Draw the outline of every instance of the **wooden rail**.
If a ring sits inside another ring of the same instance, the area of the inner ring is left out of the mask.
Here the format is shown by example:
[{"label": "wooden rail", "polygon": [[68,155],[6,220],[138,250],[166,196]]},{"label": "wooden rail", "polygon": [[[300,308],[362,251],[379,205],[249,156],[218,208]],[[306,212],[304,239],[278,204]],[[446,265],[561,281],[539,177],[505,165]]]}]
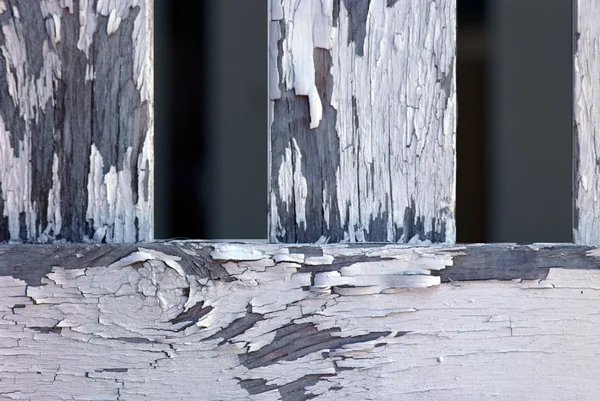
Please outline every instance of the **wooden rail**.
[{"label": "wooden rail", "polygon": [[513,400],[595,400],[598,373],[600,288],[600,248],[572,245],[472,245],[468,246],[332,245],[273,245],[254,243],[171,242],[133,245],[41,245],[0,246],[0,400],[52,400],[75,399],[128,400],[333,400],[342,398],[350,400],[480,400],[498,396]]}]

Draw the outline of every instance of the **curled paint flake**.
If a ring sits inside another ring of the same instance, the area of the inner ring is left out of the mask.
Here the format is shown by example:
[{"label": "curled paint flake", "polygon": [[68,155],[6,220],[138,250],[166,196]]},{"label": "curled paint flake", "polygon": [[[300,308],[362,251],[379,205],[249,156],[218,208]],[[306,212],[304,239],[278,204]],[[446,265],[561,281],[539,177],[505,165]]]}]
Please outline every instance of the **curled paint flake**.
[{"label": "curled paint flake", "polygon": [[55,45],[61,41],[61,20],[59,15],[53,13],[52,18],[52,19],[54,23],[54,35],[53,42]]},{"label": "curled paint flake", "polygon": [[109,19],[107,25],[107,33],[109,36],[115,32],[116,32],[119,27],[121,22],[121,18],[117,14],[117,10],[113,9],[109,15]]},{"label": "curled paint flake", "polygon": [[289,20],[289,34],[286,40],[286,46],[291,54],[291,62],[292,72],[288,71],[288,77],[294,77],[292,86],[297,96],[308,96],[310,111],[310,128],[314,129],[318,127],[323,116],[323,106],[315,82],[314,48],[330,49],[331,45],[331,38],[333,3],[328,0],[322,2],[302,0],[286,0],[284,4],[284,10],[290,10]]}]

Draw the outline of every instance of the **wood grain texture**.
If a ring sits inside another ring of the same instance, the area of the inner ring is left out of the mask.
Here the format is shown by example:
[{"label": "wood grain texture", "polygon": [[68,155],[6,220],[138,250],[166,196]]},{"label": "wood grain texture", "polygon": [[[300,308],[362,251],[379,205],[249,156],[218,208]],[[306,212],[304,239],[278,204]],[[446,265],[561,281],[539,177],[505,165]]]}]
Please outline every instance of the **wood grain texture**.
[{"label": "wood grain texture", "polygon": [[0,0],[0,241],[50,242],[55,241],[131,242],[152,240],[153,212],[153,91],[152,36],[153,0]]},{"label": "wood grain texture", "polygon": [[582,244],[600,244],[600,204],[598,200],[600,193],[600,159],[598,155],[600,151],[599,131],[600,125],[600,114],[597,110],[600,106],[600,55],[597,44],[600,39],[600,4],[593,0],[574,0],[574,134],[574,168],[575,172],[574,187],[574,242]]},{"label": "wood grain texture", "polygon": [[290,245],[179,242],[130,245],[42,245],[0,246],[0,400],[165,400],[165,394],[176,400],[436,400],[498,400],[596,400],[595,381],[600,370],[597,364],[600,297],[600,248],[570,245],[477,245],[473,246],[329,245]]},{"label": "wood grain texture", "polygon": [[269,53],[270,139],[269,240],[276,242],[433,242],[454,242],[456,96],[455,91],[455,0],[422,1],[288,0],[271,0],[269,28]]}]

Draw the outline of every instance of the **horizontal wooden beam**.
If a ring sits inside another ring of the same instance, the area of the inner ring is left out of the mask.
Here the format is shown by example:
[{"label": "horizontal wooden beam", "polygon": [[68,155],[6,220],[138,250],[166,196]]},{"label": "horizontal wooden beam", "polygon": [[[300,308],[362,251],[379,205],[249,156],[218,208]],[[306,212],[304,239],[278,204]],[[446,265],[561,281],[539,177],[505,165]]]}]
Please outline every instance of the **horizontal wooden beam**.
[{"label": "horizontal wooden beam", "polygon": [[64,399],[143,400],[173,399],[182,400],[326,400],[343,399],[478,400],[494,397],[535,400],[561,399],[596,400],[595,381],[600,370],[597,365],[600,298],[600,249],[588,246],[549,244],[514,245],[414,246],[370,244],[280,245],[257,243],[162,242],[133,245],[0,245],[0,400],[60,400]]}]

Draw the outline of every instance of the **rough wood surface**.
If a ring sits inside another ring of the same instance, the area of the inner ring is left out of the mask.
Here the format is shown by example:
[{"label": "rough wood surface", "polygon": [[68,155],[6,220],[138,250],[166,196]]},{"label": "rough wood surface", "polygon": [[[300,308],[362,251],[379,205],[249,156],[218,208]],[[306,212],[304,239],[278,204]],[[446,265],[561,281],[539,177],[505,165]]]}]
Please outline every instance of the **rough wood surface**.
[{"label": "rough wood surface", "polygon": [[574,242],[582,244],[600,244],[600,204],[598,200],[600,193],[600,143],[599,139],[600,121],[600,114],[598,110],[600,106],[600,54],[597,44],[600,39],[600,4],[594,0],[574,0],[574,125],[574,167],[575,171],[574,188]]},{"label": "rough wood surface", "polygon": [[57,241],[132,242],[152,239],[153,213],[153,131],[152,0],[0,0],[0,241],[23,241],[40,242]]},{"label": "rough wood surface", "polygon": [[175,400],[440,400],[597,400],[596,382],[600,369],[597,362],[600,298],[600,248],[568,245],[492,245],[420,247],[393,245],[284,245],[181,242],[132,245],[44,245],[0,246],[0,400],[164,400],[166,395]]},{"label": "rough wood surface", "polygon": [[455,0],[422,1],[318,0],[271,0],[269,25],[270,133],[271,156],[270,163],[269,240],[279,242],[349,242],[378,241],[407,243],[421,241],[454,242],[456,96],[455,91]]}]

